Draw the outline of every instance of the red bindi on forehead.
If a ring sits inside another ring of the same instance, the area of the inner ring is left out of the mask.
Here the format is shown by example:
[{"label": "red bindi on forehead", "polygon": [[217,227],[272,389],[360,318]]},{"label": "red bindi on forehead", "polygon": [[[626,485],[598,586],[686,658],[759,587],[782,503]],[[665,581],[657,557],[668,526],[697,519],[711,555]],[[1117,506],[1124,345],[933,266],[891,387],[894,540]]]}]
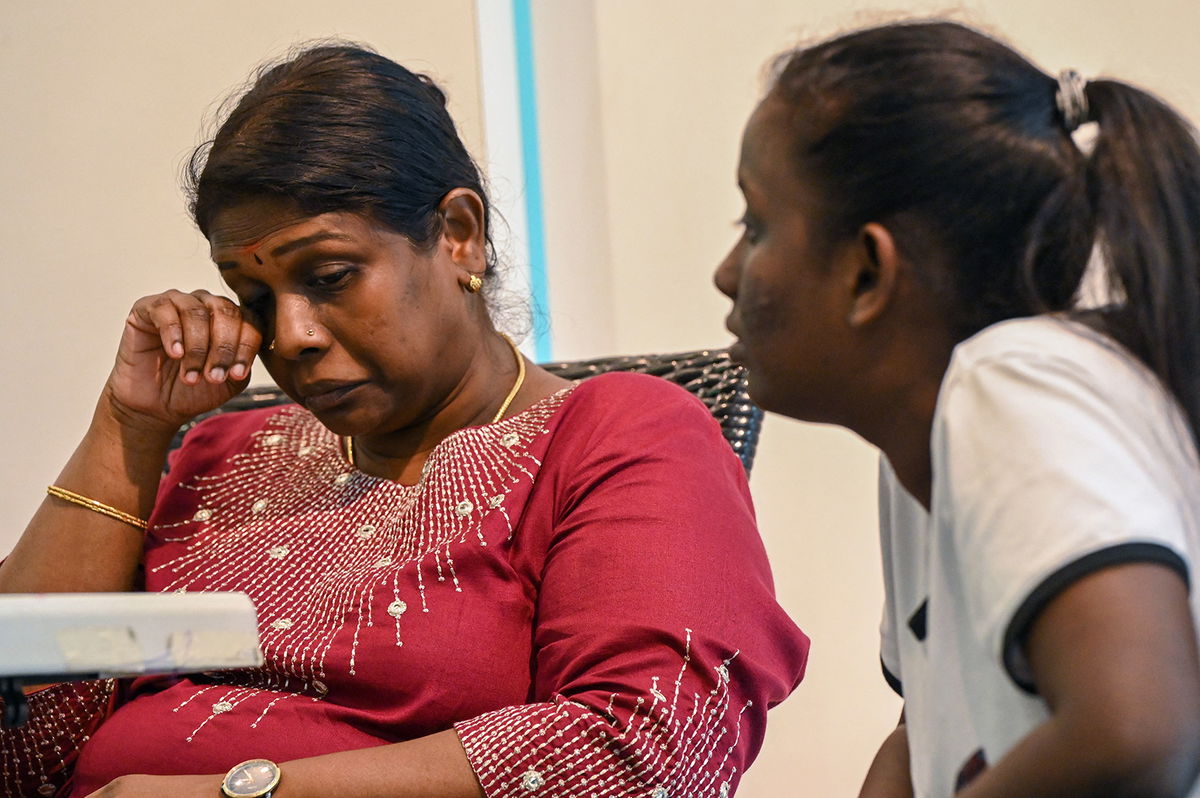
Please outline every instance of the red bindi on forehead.
[{"label": "red bindi on forehead", "polygon": [[[222,242],[216,239],[223,237],[218,233],[214,234],[211,246],[214,257],[220,252],[222,262],[234,258],[252,258],[256,264],[264,265],[266,253],[263,248],[269,248],[272,243],[277,240],[280,234],[310,221],[311,217],[300,216],[260,226],[259,231],[255,231],[253,223],[260,220],[250,219],[250,224],[244,225],[249,229],[244,231],[236,229],[224,231],[233,241]],[[253,235],[262,232],[246,243],[235,243],[236,238],[247,233]]]},{"label": "red bindi on forehead", "polygon": [[210,245],[214,251],[222,251],[230,255],[251,257],[279,233],[313,218],[311,214],[302,211],[289,202],[271,199],[257,199],[218,210],[214,215],[209,232]]}]

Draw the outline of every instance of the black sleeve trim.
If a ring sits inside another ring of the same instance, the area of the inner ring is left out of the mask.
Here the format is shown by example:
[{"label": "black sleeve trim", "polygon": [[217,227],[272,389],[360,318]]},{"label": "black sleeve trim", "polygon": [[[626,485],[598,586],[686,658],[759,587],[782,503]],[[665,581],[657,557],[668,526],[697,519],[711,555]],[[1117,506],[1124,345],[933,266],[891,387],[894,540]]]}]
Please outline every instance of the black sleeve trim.
[{"label": "black sleeve trim", "polygon": [[1015,612],[1005,632],[1002,652],[1004,669],[1017,687],[1031,695],[1037,695],[1036,687],[1023,671],[1019,661],[1022,647],[1033,623],[1046,605],[1067,587],[1084,576],[1111,566],[1135,562],[1160,563],[1178,572],[1190,589],[1188,564],[1174,551],[1162,544],[1145,542],[1119,544],[1087,555],[1064,566],[1052,574],[1033,590]]},{"label": "black sleeve trim", "polygon": [[924,642],[927,636],[927,621],[929,600],[926,598],[910,618],[907,625],[919,642]]},{"label": "black sleeve trim", "polygon": [[883,675],[885,680],[891,689],[903,699],[902,683],[888,668],[881,658],[880,663]]}]

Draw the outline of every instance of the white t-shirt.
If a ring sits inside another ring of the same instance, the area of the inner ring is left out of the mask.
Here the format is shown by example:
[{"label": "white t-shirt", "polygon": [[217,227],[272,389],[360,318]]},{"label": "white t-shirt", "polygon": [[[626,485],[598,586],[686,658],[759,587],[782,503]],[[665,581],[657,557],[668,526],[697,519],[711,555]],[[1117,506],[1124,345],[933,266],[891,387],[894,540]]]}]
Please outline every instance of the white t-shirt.
[{"label": "white t-shirt", "polygon": [[[903,489],[886,459],[881,462],[880,510],[886,598],[882,629],[882,660],[886,677],[904,696],[914,786],[917,798],[943,798],[952,795],[1049,716],[1045,704],[1036,696],[1018,643],[1036,613],[1072,580],[1109,565],[1132,561],[1162,562],[1186,576],[1200,553],[1200,463],[1179,407],[1148,369],[1111,340],[1078,323],[1044,315],[994,324],[956,347],[938,396],[931,437],[933,480],[930,513]],[[1200,617],[1200,591],[1190,592],[1193,618]],[[1200,783],[1189,796],[1200,798]]]}]

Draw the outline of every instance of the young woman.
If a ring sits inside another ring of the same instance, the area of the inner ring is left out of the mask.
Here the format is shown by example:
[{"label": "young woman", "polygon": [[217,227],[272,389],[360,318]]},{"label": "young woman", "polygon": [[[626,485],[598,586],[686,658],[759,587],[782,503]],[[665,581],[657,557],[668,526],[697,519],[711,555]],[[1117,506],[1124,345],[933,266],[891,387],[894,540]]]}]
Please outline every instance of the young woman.
[{"label": "young woman", "polygon": [[852,33],[786,55],[746,129],[738,176],[746,202],[744,233],[715,275],[716,284],[735,302],[727,321],[762,406],[797,418],[845,425],[881,449],[881,515],[886,603],[882,629],[883,671],[906,702],[901,724],[883,745],[866,779],[862,796],[1200,796],[1200,668],[1197,655],[1198,595],[1188,587],[1200,549],[1200,471],[1195,450],[1200,423],[1200,154],[1190,127],[1158,99],[1121,82],[1046,75],[1000,42],[956,24],[916,21]]}]

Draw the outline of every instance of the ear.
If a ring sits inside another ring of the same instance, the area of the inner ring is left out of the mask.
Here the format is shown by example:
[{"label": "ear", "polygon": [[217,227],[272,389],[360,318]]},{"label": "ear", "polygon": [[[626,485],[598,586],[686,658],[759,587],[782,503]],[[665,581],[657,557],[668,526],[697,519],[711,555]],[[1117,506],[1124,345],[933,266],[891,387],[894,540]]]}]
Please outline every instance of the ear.
[{"label": "ear", "polygon": [[468,275],[483,275],[487,265],[486,257],[485,212],[482,200],[474,190],[460,187],[451,190],[439,201],[438,210],[443,219],[442,246],[446,248],[452,260]]},{"label": "ear", "polygon": [[875,321],[885,313],[896,294],[900,264],[900,259],[894,238],[888,229],[880,224],[871,222],[861,228],[850,252],[852,289],[852,298],[847,320],[852,327],[862,327]]}]

